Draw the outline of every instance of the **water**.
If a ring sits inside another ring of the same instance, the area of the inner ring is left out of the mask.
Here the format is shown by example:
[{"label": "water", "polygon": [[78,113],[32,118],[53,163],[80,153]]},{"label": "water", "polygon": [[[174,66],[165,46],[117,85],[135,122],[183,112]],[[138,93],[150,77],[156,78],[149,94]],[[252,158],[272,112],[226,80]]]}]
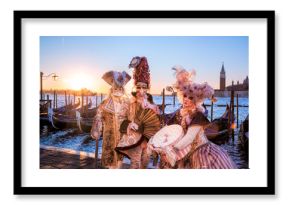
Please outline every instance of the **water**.
[{"label": "water", "polygon": [[[43,126],[45,127],[41,127],[40,134],[40,144],[42,145],[53,146],[61,148],[67,148],[79,151],[83,151],[91,153],[95,153],[95,141],[90,139],[89,133],[81,133],[78,129],[56,130],[48,125]],[[248,168],[248,156],[240,147],[238,137],[238,128],[236,128],[234,135],[229,137],[225,140],[218,141],[214,142],[227,150],[227,151],[239,168]],[[217,106],[220,105],[230,104],[230,98],[218,97],[216,102],[213,107],[213,119],[217,118],[223,114],[226,108],[226,107]],[[175,106],[173,106],[173,96],[166,96],[165,101],[167,105],[165,109],[165,113],[170,113],[174,111],[180,107],[177,97]],[[248,115],[248,107],[239,107],[239,124],[241,124]],[[58,99],[58,107],[62,107],[65,103],[64,96],[59,94]],[[239,98],[239,105],[248,106],[248,98]],[[162,104],[162,96],[153,96],[154,102],[157,104]],[[96,105],[96,97],[94,96],[88,98],[92,100],[93,107],[97,106]],[[102,141],[99,141],[99,158],[101,155],[101,149]],[[211,107],[207,105],[208,113],[209,113],[208,117],[210,120]],[[97,104],[101,103],[101,98],[99,95],[97,99]],[[212,103],[209,99],[204,102],[209,105]],[[53,99],[53,95],[50,95],[50,99]],[[81,98],[80,96],[76,96],[76,102],[77,98]],[[235,109],[235,116],[236,114],[236,107]],[[70,99],[73,99],[72,95]],[[130,162],[127,159],[126,162]],[[103,100],[105,97],[103,95]],[[236,104],[236,98],[235,101]]]}]

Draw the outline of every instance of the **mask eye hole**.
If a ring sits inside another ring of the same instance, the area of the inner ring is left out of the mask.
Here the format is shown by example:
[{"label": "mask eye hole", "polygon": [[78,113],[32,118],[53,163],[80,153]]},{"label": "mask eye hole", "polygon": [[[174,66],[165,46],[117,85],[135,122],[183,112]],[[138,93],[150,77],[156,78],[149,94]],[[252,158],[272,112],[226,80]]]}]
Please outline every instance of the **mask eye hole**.
[{"label": "mask eye hole", "polygon": [[116,87],[112,90],[115,91],[123,91],[123,89],[121,88]]}]

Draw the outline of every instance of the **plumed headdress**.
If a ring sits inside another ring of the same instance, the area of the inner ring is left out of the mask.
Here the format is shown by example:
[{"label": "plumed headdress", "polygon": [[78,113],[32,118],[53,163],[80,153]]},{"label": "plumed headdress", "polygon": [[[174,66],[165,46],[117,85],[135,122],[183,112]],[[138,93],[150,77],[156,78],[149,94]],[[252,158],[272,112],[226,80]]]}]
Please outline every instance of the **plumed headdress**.
[{"label": "plumed headdress", "polygon": [[210,98],[212,97],[214,93],[214,89],[209,85],[206,82],[201,84],[193,82],[192,77],[196,75],[195,71],[190,72],[179,66],[178,67],[174,67],[171,69],[175,70],[176,82],[174,85],[175,90],[176,89],[178,97],[182,102],[184,97],[186,97],[191,100],[196,104],[201,104],[206,98]]},{"label": "plumed headdress", "polygon": [[107,83],[113,87],[124,87],[128,82],[131,78],[131,76],[127,73],[125,71],[121,72],[115,71],[107,71],[102,77],[103,80],[107,82]]},{"label": "plumed headdress", "polygon": [[129,65],[129,68],[134,68],[133,74],[134,84],[136,86],[140,85],[144,86],[149,89],[150,87],[150,72],[148,63],[146,57],[142,57],[136,56],[131,61]]}]

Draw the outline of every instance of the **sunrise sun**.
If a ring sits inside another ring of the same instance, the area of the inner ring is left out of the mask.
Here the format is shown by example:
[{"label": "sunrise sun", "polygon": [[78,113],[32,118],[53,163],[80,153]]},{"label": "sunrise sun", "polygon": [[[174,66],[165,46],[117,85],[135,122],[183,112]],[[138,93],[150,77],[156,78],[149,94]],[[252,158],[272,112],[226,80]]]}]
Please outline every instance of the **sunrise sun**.
[{"label": "sunrise sun", "polygon": [[79,90],[83,88],[92,89],[94,88],[93,81],[92,77],[86,74],[80,73],[81,74],[76,74],[72,76],[67,80],[69,88],[75,90]]}]

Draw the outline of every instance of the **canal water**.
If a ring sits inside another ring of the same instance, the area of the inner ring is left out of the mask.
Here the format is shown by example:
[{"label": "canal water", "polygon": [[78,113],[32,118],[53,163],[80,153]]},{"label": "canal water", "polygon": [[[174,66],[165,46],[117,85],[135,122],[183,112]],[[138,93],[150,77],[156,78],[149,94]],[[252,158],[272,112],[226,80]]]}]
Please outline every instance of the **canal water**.
[{"label": "canal water", "polygon": [[[92,140],[89,133],[82,133],[76,128],[72,128],[64,130],[57,130],[53,128],[50,124],[45,124],[40,127],[40,145],[45,146],[52,146],[62,148],[67,148],[79,151],[84,151],[90,153],[95,153],[95,140]],[[230,136],[226,136],[222,139],[218,141],[215,141],[215,143],[224,148],[229,154],[240,169],[248,169],[248,154],[243,150],[239,140],[239,130],[238,126],[235,130],[234,134]],[[216,102],[213,107],[213,119],[220,117],[225,111],[226,107],[222,106],[223,105],[230,104],[230,98],[226,97],[218,97]],[[236,121],[239,125],[244,121],[247,116],[249,112],[248,105],[248,98],[239,98],[239,106],[240,104],[239,111],[238,122]],[[165,101],[167,105],[165,109],[165,113],[170,113],[181,107],[177,99],[175,99],[175,105],[173,105],[174,101],[173,96],[166,96]],[[93,106],[94,107],[101,102],[101,96],[97,97],[93,96],[88,98],[91,99]],[[58,107],[62,107],[65,103],[64,96],[59,94],[58,99]],[[162,96],[153,96],[153,99],[156,104],[162,104]],[[101,156],[102,148],[101,150],[102,142],[100,140],[98,144],[99,148],[99,157]],[[207,106],[208,111],[209,114],[208,117],[210,121],[211,106]],[[210,100],[206,100],[205,103],[207,105],[211,104]],[[125,163],[129,163],[129,159],[125,159]],[[54,99],[52,95],[49,95],[50,99]],[[76,102],[79,97],[76,97]],[[236,107],[235,109],[235,116],[236,114]],[[104,98],[107,96],[103,96],[103,100]],[[69,99],[73,99],[72,97]],[[235,101],[236,104],[236,98]]]}]

